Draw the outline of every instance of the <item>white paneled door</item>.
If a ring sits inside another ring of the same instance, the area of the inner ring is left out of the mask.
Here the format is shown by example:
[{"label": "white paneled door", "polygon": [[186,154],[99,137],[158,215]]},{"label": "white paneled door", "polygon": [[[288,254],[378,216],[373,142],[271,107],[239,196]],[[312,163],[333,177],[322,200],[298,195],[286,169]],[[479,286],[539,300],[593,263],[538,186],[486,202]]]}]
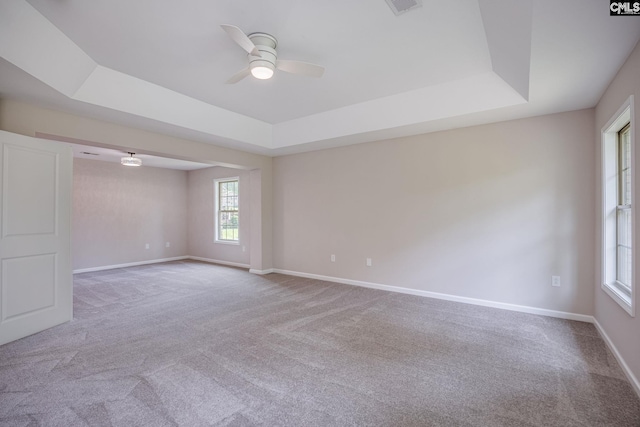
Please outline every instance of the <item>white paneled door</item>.
[{"label": "white paneled door", "polygon": [[60,143],[0,131],[0,345],[41,331],[72,319],[72,281],[70,243],[70,232],[72,173],[72,153],[69,147]]}]

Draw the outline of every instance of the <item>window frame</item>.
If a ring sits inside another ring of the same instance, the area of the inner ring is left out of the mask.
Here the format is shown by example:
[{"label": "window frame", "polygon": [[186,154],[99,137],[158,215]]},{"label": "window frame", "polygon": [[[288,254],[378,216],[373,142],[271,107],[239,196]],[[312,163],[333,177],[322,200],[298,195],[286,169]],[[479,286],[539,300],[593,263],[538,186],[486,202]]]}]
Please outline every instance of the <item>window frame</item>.
[{"label": "window frame", "polygon": [[[632,283],[626,283],[621,276],[622,264],[620,260],[621,255],[620,253],[622,248],[627,249],[631,252],[631,268],[633,265],[633,236],[631,232],[631,243],[621,242],[622,228],[620,218],[625,211],[633,223],[633,207],[632,186],[630,181],[628,185],[630,188],[626,188],[623,172],[625,171],[624,147],[623,134],[628,131],[628,136],[629,151],[631,151],[632,145],[630,138],[631,123],[627,122],[620,130],[616,132],[618,189],[618,204],[616,208],[616,273],[616,286],[618,290],[626,295],[630,298],[632,293],[633,284],[632,275],[629,278]],[[634,173],[631,163],[631,159],[629,159],[630,164],[626,168],[630,173]],[[624,190],[628,190],[631,194],[627,202]]]},{"label": "window frame", "polygon": [[[240,226],[240,180],[238,176],[232,177],[218,178],[214,179],[214,242],[217,243],[231,245],[240,245],[240,239],[241,235]],[[220,232],[220,216],[222,212],[220,209],[220,198],[221,194],[220,189],[220,183],[237,182],[238,204],[238,209],[235,211],[223,211],[225,212],[238,212],[238,239],[236,240],[221,239]]]},{"label": "window frame", "polygon": [[[601,167],[602,191],[602,243],[601,247],[602,257],[602,267],[601,288],[607,294],[631,316],[635,318],[636,280],[636,272],[634,259],[635,225],[635,144],[634,99],[631,95],[628,100],[624,103],[602,129],[601,137],[602,161]],[[621,210],[630,211],[631,269],[630,278],[631,282],[628,286],[618,280],[619,269],[620,227],[619,218]],[[630,129],[630,176],[629,187],[631,202],[630,206],[620,204],[622,192],[621,174],[622,154],[620,150],[620,135],[628,125]]]}]

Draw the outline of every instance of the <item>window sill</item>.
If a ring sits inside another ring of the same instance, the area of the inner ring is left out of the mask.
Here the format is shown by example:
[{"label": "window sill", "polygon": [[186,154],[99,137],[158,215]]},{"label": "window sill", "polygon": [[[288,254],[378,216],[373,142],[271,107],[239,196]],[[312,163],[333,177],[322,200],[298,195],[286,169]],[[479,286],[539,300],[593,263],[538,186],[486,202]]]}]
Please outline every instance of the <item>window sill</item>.
[{"label": "window sill", "polygon": [[606,293],[619,305],[632,317],[635,317],[635,308],[632,302],[632,298],[620,290],[612,284],[605,283],[601,286],[605,293]]},{"label": "window sill", "polygon": [[231,241],[219,240],[215,240],[214,243],[228,245],[239,246],[241,242],[237,241]]}]

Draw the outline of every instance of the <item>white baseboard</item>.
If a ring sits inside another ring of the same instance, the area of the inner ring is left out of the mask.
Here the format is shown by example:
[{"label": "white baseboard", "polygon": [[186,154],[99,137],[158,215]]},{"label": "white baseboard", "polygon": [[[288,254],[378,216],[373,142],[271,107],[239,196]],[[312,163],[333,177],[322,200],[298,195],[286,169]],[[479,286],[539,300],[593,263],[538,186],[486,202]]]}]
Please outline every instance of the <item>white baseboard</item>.
[{"label": "white baseboard", "polygon": [[88,268],[80,269],[73,270],[72,274],[76,274],[88,272],[93,272],[113,269],[144,265],[151,264],[166,262],[182,260],[188,259],[188,256],[178,256],[180,257],[175,257],[142,261],[122,264],[101,266],[97,267]]},{"label": "white baseboard", "polygon": [[527,313],[571,320],[581,321],[590,323],[594,322],[593,316],[545,309],[479,299],[414,289],[361,281],[320,275],[279,269],[271,269],[276,273],[320,280],[370,288],[413,295],[483,306]]},{"label": "white baseboard", "polygon": [[264,270],[250,269],[249,272],[254,274],[263,275],[264,275],[276,272],[275,269],[268,269]]},{"label": "white baseboard", "polygon": [[[594,316],[531,307],[452,295],[408,288],[361,281],[293,271],[273,268],[263,270],[251,269],[250,265],[194,256],[182,256],[176,257],[97,267],[73,270],[74,274],[121,268],[188,259],[217,264],[249,269],[250,273],[261,275],[276,273],[351,285],[394,292],[464,303],[540,315],[572,320],[594,323]],[[600,328],[604,337],[604,331]]]},{"label": "white baseboard", "polygon": [[620,353],[598,321],[594,317],[594,324],[597,330],[611,351],[614,355],[635,391],[639,398],[640,396],[640,382],[635,376]]},{"label": "white baseboard", "polygon": [[193,256],[189,256],[185,258],[215,264],[219,264],[223,265],[236,267],[248,269],[250,268],[250,265],[246,264],[226,261],[218,260],[207,258]]},{"label": "white baseboard", "polygon": [[190,259],[205,262],[249,269],[251,265],[245,264],[225,261],[193,256],[181,256],[177,257],[159,259],[135,262],[122,264],[101,266],[97,267],[88,268],[73,270],[73,274],[76,274],[88,272],[93,272],[113,269],[129,267],[166,262]]}]

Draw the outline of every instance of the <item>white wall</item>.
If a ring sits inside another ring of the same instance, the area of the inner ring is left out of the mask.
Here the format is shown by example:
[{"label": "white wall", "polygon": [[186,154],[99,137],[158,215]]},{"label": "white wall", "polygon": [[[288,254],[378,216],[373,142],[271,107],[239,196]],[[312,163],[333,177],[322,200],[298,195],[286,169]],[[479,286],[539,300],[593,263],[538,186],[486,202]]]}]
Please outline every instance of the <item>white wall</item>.
[{"label": "white wall", "polygon": [[[218,167],[213,167],[188,172],[188,251],[191,256],[246,265],[250,263],[251,244],[250,171]],[[239,177],[239,220],[240,228],[238,245],[215,242],[215,215],[214,178]]]},{"label": "white wall", "polygon": [[[588,315],[593,312],[594,216],[594,110],[565,113],[274,158],[274,266],[279,269],[382,284]],[[562,287],[551,287],[551,275],[561,275]],[[366,257],[372,258],[373,267],[365,267]],[[330,262],[330,254],[336,254],[336,263]]]},{"label": "white wall", "polygon": [[[167,258],[187,255],[187,172],[149,167],[134,168],[97,160],[74,159],[72,236],[73,270]],[[151,248],[144,249],[147,242]],[[170,242],[170,247],[166,248],[166,242]]]},{"label": "white wall", "polygon": [[[640,317],[632,318],[601,289],[601,278],[602,266],[599,249],[601,244],[600,223],[601,219],[600,148],[600,134],[602,128],[618,109],[632,94],[635,98],[635,163],[636,169],[633,200],[640,201],[640,174],[636,171],[640,164],[640,144],[638,140],[640,119],[640,43],[635,48],[608,88],[603,95],[596,108],[596,116],[594,132],[597,136],[595,143],[597,156],[594,167],[598,172],[596,195],[597,228],[595,230],[598,252],[595,276],[595,317],[623,358],[636,379],[640,378]],[[635,215],[635,233],[633,240],[637,244],[640,240],[640,211],[636,206]],[[636,312],[640,315],[638,307],[640,288],[637,282],[639,277],[636,273],[635,294]],[[636,267],[640,265],[640,250],[634,249],[634,263]]]}]

